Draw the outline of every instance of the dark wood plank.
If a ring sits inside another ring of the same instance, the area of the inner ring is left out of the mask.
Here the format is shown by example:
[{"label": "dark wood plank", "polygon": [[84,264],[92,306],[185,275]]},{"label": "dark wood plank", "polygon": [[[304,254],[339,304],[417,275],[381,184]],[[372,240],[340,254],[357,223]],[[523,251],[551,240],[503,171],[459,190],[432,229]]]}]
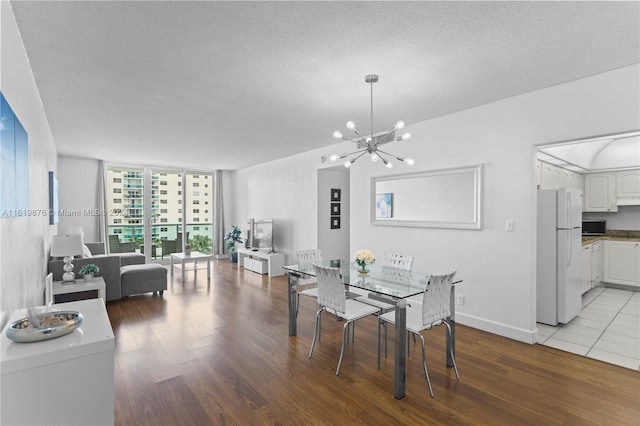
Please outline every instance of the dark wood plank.
[{"label": "dark wood plank", "polygon": [[195,425],[320,424],[324,425],[385,424],[459,425],[464,424],[507,425],[600,424],[637,425],[640,417],[640,373],[539,345],[529,345],[460,325],[457,329],[457,361],[461,376],[460,383],[445,363],[445,331],[442,326],[424,333],[427,343],[427,359],[435,397],[430,398],[422,370],[420,349],[412,343],[408,362],[406,397],[398,401],[393,396],[393,358],[384,359],[380,371],[376,367],[376,322],[374,318],[362,319],[356,328],[356,342],[347,346],[340,376],[335,376],[343,324],[327,314],[323,318],[323,334],[312,358],[308,358],[316,307],[314,299],[301,298],[297,336],[289,337],[287,321],[287,281],[285,277],[270,278],[240,269],[226,260],[213,261],[212,279],[207,283],[206,274],[188,273],[184,284],[176,277],[162,297],[146,294],[108,303],[107,308],[116,338],[115,399],[116,425]]}]

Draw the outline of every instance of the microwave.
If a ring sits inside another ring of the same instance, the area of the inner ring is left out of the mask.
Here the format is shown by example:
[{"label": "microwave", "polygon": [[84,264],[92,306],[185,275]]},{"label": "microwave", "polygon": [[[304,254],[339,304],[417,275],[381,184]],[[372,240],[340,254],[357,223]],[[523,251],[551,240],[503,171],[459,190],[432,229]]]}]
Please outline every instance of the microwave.
[{"label": "microwave", "polygon": [[588,236],[591,235],[606,235],[606,220],[582,220],[582,235]]}]

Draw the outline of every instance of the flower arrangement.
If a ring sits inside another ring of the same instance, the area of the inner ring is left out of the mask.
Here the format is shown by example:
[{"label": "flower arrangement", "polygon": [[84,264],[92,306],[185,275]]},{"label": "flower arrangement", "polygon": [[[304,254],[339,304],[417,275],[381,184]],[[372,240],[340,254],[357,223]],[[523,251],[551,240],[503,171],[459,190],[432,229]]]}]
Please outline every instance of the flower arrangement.
[{"label": "flower arrangement", "polygon": [[375,262],[375,257],[372,251],[364,249],[365,250],[358,250],[355,254],[355,262],[358,266],[360,271],[366,271],[366,265],[371,264]]},{"label": "flower arrangement", "polygon": [[99,268],[97,265],[93,264],[87,264],[85,265],[84,265],[80,268],[79,273],[81,275],[94,275],[98,273],[99,272]]}]

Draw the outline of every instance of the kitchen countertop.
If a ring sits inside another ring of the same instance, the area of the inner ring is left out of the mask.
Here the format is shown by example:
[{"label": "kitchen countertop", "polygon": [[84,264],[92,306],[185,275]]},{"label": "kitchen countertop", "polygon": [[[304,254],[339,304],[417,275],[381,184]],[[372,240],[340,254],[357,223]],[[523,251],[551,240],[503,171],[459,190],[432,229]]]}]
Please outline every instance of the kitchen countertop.
[{"label": "kitchen countertop", "polygon": [[640,242],[640,231],[616,230],[609,230],[605,235],[597,236],[582,236],[582,245],[590,244],[597,241],[604,240],[628,241],[633,242]]}]

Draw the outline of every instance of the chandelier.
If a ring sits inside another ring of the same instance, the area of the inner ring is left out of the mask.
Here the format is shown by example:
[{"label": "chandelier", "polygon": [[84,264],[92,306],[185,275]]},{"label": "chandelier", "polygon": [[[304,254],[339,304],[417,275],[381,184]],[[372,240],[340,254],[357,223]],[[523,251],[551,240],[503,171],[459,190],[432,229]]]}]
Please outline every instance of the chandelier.
[{"label": "chandelier", "polygon": [[[339,159],[343,159],[350,156],[353,156],[343,164],[345,167],[349,167],[358,159],[368,153],[371,162],[375,162],[379,160],[388,168],[392,168],[393,164],[389,159],[394,158],[409,165],[414,165],[414,159],[394,155],[379,149],[380,146],[390,142],[406,140],[410,138],[410,133],[405,133],[399,136],[397,132],[404,127],[404,121],[399,121],[389,130],[385,134],[373,135],[373,84],[379,80],[378,75],[373,74],[365,76],[365,82],[370,84],[371,90],[371,130],[370,135],[365,137],[361,136],[353,121],[348,121],[345,126],[356,135],[354,138],[348,138],[338,131],[333,132],[334,138],[356,143],[358,148],[355,152],[331,155],[328,159],[333,162]],[[320,161],[324,162],[327,158],[323,156]]]}]

